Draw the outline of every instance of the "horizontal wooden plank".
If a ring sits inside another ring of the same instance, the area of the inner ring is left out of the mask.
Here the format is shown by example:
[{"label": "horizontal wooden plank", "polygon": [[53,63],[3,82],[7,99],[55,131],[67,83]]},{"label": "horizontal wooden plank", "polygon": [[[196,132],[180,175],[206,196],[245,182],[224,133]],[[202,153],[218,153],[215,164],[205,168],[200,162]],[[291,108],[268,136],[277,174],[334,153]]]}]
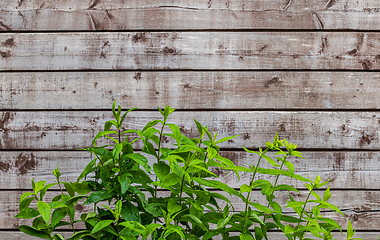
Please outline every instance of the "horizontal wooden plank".
[{"label": "horizontal wooden plank", "polygon": [[0,35],[0,70],[83,70],[98,69],[102,70],[115,69],[216,69],[314,69],[340,69],[375,70],[380,68],[380,33],[346,32],[149,32],[145,33],[133,32],[123,32],[99,33],[84,32],[80,33],[5,33]]},{"label": "horizontal wooden plank", "polygon": [[[31,185],[30,180],[34,177],[35,181],[46,180],[51,183],[56,181],[51,171],[58,166],[62,174],[61,180],[74,182],[91,159],[90,154],[86,152],[80,151],[75,152],[69,151],[62,152],[58,151],[53,152],[37,151],[14,151],[10,152],[0,152],[0,189],[31,189]],[[305,160],[293,158],[291,160],[295,167],[296,172],[306,177],[308,175],[313,178],[320,174],[323,180],[331,179],[329,184],[332,188],[347,189],[380,189],[380,181],[377,176],[380,171],[380,167],[378,163],[380,156],[380,152],[304,152]],[[230,159],[240,166],[247,166],[247,164],[256,164],[258,159],[256,155],[249,154],[245,152],[221,152],[221,155]],[[251,174],[242,174],[240,183],[234,174],[214,170],[215,174],[221,177],[221,181],[226,183],[238,189],[242,184],[250,182]],[[281,176],[280,180],[285,183],[290,184],[300,188],[306,188],[303,184]],[[262,161],[260,166],[265,167],[271,167],[266,161]],[[151,166],[157,160],[148,157]],[[274,181],[273,177],[267,177],[268,180]]]},{"label": "horizontal wooden plank", "polygon": [[[348,218],[352,219],[353,227],[359,230],[375,230],[379,228],[379,222],[375,219],[380,216],[379,213],[380,202],[378,201],[380,194],[378,191],[366,191],[332,191],[332,197],[329,202],[334,204],[341,209],[346,216],[345,217],[334,213],[327,212],[322,214],[333,218],[346,229],[348,220]],[[18,225],[26,224],[30,224],[31,220],[19,219],[12,217],[18,213],[18,200],[22,193],[19,191],[4,191],[0,198],[4,204],[0,205],[0,229],[4,229],[17,228]],[[291,209],[286,208],[288,197],[287,192],[282,192],[276,195],[276,201],[280,204],[283,209],[283,212],[292,213]],[[86,205],[76,204],[77,213],[76,218],[79,218],[80,214],[91,211],[94,205]],[[245,207],[241,201],[242,200],[232,196],[231,200],[236,208],[236,211],[243,211]],[[264,205],[268,204],[267,203],[264,197],[263,198],[259,192],[253,193],[251,199]],[[300,195],[293,195],[296,200],[305,200],[308,192],[302,191]],[[45,201],[50,202],[52,197],[54,197],[57,193],[49,192],[45,196]],[[168,197],[166,192],[162,192],[159,196]],[[36,203],[32,203],[31,207],[35,207]],[[323,192],[319,192],[320,195],[324,193]],[[350,198],[350,202],[346,200]]]},{"label": "horizontal wooden plank", "polygon": [[[25,239],[26,235],[20,232],[8,231],[0,231],[1,236],[8,240],[18,240]],[[356,232],[354,237],[361,238],[367,240],[378,240],[379,233],[377,232]],[[283,235],[282,233],[271,232],[267,235],[272,239],[286,239]],[[334,233],[334,239],[339,240],[345,240],[347,239],[345,234],[345,232],[343,236],[339,233]],[[65,238],[69,238],[72,234],[65,232],[55,232],[62,234]],[[32,236],[28,236],[27,235],[28,239],[35,240],[39,239],[41,238],[30,237]],[[215,240],[222,240],[221,236],[217,235],[219,236],[214,237]],[[235,234],[231,234],[232,237]]]},{"label": "horizontal wooden plank", "polygon": [[141,109],[154,109],[167,103],[177,109],[291,109],[373,109],[379,107],[380,83],[380,74],[371,72],[244,72],[190,72],[186,71],[172,72],[149,72],[28,72],[0,73],[0,109],[109,109],[116,98],[121,106],[137,106]]},{"label": "horizontal wooden plank", "polygon": [[[250,111],[179,111],[173,113],[169,118],[169,122],[179,125],[182,133],[189,137],[198,137],[198,131],[192,119],[197,119],[201,124],[208,125],[210,130],[219,131],[219,138],[234,135],[241,135],[230,141],[224,142],[220,146],[224,148],[240,148],[244,145],[249,148],[264,146],[265,142],[271,141],[276,132],[280,130],[280,137],[285,138],[297,144],[301,148],[342,149],[380,149],[380,143],[378,133],[378,128],[380,121],[380,112],[302,112]],[[110,111],[94,111],[86,112],[82,111],[22,112],[10,112],[0,112],[0,149],[48,149],[53,150],[76,149],[90,146],[93,138],[103,127],[106,120],[112,119]],[[124,126],[128,129],[141,129],[150,121],[162,118],[158,111],[136,111],[129,113]],[[137,142],[136,148],[141,147],[141,143]],[[165,137],[165,141],[171,140]]]},{"label": "horizontal wooden plank", "polygon": [[167,0],[161,1],[131,1],[127,3],[121,0],[115,1],[82,1],[78,3],[73,0],[61,2],[37,0],[20,2],[8,0],[1,2],[0,8],[2,12],[0,29],[5,30],[40,31],[69,30],[129,30],[152,29],[190,29],[194,30],[203,29],[346,29],[379,30],[379,4],[374,1],[330,1],[326,0],[292,1],[283,0],[274,2],[261,0],[261,1],[248,0],[242,1],[233,0],[225,1],[205,1],[197,0],[187,1],[183,0],[171,1]]}]

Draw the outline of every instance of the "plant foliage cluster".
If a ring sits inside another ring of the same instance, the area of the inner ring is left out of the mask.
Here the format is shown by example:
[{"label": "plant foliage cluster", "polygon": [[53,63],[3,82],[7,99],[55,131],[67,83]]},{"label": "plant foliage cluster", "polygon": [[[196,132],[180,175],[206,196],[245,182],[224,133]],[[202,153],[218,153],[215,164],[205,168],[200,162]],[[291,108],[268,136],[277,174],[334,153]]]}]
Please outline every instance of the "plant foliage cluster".
[{"label": "plant foliage cluster", "polygon": [[[26,234],[44,239],[63,240],[63,236],[54,232],[58,227],[69,225],[74,233],[69,240],[85,239],[118,240],[150,239],[154,240],[197,239],[207,240],[214,239],[268,240],[269,231],[282,231],[285,239],[293,240],[320,239],[332,239],[332,230],[341,230],[341,226],[334,220],[323,215],[326,209],[344,215],[336,206],[328,202],[332,194],[329,187],[320,196],[316,191],[327,184],[318,176],[313,180],[295,173],[291,158],[303,158],[300,152],[296,151],[297,146],[286,140],[280,140],[277,134],[272,142],[266,143],[266,148],[253,151],[243,147],[246,152],[257,155],[251,166],[237,166],[230,160],[219,155],[219,144],[237,137],[231,136],[218,139],[218,133],[208,131],[208,127],[194,120],[199,133],[197,138],[189,138],[182,134],[178,126],[168,122],[168,117],[175,110],[167,105],[163,110],[159,108],[162,118],[148,123],[142,129],[122,131],[122,124],[129,110],[122,115],[120,105],[116,110],[116,100],[112,109],[114,120],[105,122],[104,131],[99,132],[94,139],[91,147],[84,149],[94,156],[75,182],[61,182],[58,168],[53,172],[58,182],[48,184],[44,181],[32,182],[33,191],[24,193],[20,198],[18,218],[33,219],[32,226],[22,225],[18,228]],[[290,194],[286,206],[282,206],[275,200],[279,191],[298,192],[293,186],[279,183],[283,178],[292,178],[302,182],[308,190],[307,198],[298,201]],[[220,181],[214,172],[234,172],[239,179],[241,173],[251,176],[249,183],[241,185],[239,191]],[[93,210],[82,215],[76,219],[75,207],[79,202],[85,205],[93,205]],[[55,186],[59,186],[60,192],[50,201],[44,200],[45,192]],[[245,209],[239,211],[234,208],[235,202],[230,201],[231,196],[239,198]],[[256,202],[251,199],[253,194],[262,194],[267,202]],[[97,143],[100,138],[108,139],[112,144],[98,147]],[[172,147],[162,146],[163,138],[172,138]],[[347,239],[353,239],[354,232],[349,221]],[[143,152],[136,152],[134,146],[138,140]],[[264,159],[273,167],[263,168],[260,164]],[[83,230],[77,231],[74,226],[80,222]],[[265,174],[276,180],[272,182],[265,179]],[[270,151],[274,153],[275,158],[268,157]],[[149,164],[148,159],[154,159],[154,164]],[[131,136],[136,136],[130,142]]]}]

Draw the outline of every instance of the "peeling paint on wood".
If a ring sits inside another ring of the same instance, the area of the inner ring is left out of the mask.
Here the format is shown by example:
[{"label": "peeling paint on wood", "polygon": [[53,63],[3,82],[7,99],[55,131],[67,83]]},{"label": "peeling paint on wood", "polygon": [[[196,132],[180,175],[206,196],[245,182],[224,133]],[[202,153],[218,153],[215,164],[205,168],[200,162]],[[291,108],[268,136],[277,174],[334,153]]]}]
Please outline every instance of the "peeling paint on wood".
[{"label": "peeling paint on wood", "polygon": [[[229,32],[163,32],[136,33],[132,32],[114,32],[108,33],[101,32],[97,33],[59,33],[49,34],[45,33],[17,34],[0,34],[0,42],[5,42],[13,36],[17,46],[0,48],[3,58],[0,62],[0,70],[58,70],[121,69],[159,69],[163,70],[172,69],[212,69],[216,70],[227,69],[273,69],[311,69],[315,70],[338,69],[376,70],[380,69],[380,64],[376,56],[380,55],[380,33],[362,33],[358,34],[353,32]],[[321,39],[327,39],[328,44],[321,55]],[[359,49],[353,56],[352,49]]]},{"label": "peeling paint on wood", "polygon": [[[165,106],[166,103],[177,109],[253,109],[344,109],[374,109],[379,105],[380,85],[380,74],[371,72],[240,72],[188,72],[183,72],[73,72],[51,73],[47,72],[39,73],[0,73],[0,109],[108,109],[116,98],[121,106],[130,107],[140,107],[140,109],[155,109],[159,106]],[[162,93],[156,96],[155,91]]]},{"label": "peeling paint on wood", "polygon": [[[200,112],[186,111],[182,112],[174,112],[170,119],[171,123],[184,126],[182,132],[190,137],[197,137],[197,131],[192,119],[196,119],[200,122],[219,132],[219,136],[253,134],[255,138],[246,138],[240,137],[224,143],[220,147],[239,148],[243,145],[247,147],[258,147],[271,140],[275,133],[282,128],[280,136],[298,144],[300,148],[333,149],[380,149],[378,129],[380,117],[378,112],[298,112],[286,111],[282,112],[270,111],[222,111]],[[91,141],[95,134],[102,129],[105,121],[111,119],[111,113],[102,111],[95,111],[87,112],[77,111],[63,112],[56,111],[52,112],[20,112],[12,113],[3,131],[0,131],[0,149],[77,149],[91,145]],[[161,117],[157,111],[137,112],[129,113],[125,128],[140,129],[148,122]],[[345,130],[342,130],[342,125],[345,125]],[[1,115],[6,116],[7,111]],[[137,144],[138,148],[142,146]]]},{"label": "peeling paint on wood", "polygon": [[[379,4],[374,1],[339,1],[327,0],[321,1],[313,0],[292,2],[288,0],[274,1],[259,1],[249,0],[241,1],[231,0],[226,3],[222,1],[207,1],[197,0],[187,1],[183,0],[173,1],[166,0],[162,1],[154,1],[150,0],[142,1],[103,1],[93,0],[89,3],[85,1],[77,1],[71,0],[60,2],[49,0],[17,1],[5,0],[0,3],[2,12],[3,30],[35,31],[74,30],[120,30],[153,29],[293,29],[320,29],[323,21],[323,29],[344,29],[377,30],[379,23]],[[89,22],[98,22],[97,28],[93,28]],[[144,16],[143,22],[140,16]]]}]

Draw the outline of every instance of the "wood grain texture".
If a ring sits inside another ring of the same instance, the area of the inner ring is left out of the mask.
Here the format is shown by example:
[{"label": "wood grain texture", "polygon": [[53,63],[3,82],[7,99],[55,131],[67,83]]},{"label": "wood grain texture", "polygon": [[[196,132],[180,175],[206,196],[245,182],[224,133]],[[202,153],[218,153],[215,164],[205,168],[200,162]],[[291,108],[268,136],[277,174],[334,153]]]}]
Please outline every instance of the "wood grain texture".
[{"label": "wood grain texture", "polygon": [[[222,148],[239,148],[243,145],[249,148],[263,147],[265,142],[271,141],[276,132],[280,129],[280,137],[285,138],[296,144],[301,148],[340,149],[370,149],[375,150],[380,149],[378,127],[380,123],[380,116],[378,112],[300,112],[252,111],[177,111],[170,116],[168,121],[179,126],[183,134],[191,138],[199,136],[193,119],[197,119],[201,124],[208,125],[210,130],[218,131],[220,138],[225,136],[240,135],[239,137],[221,144]],[[104,122],[112,119],[110,111],[95,111],[85,112],[81,111],[23,112],[7,112],[0,112],[0,149],[28,149],[71,150],[90,146],[93,138],[104,126]],[[141,129],[150,121],[162,118],[157,111],[136,111],[129,113],[124,125],[126,129]],[[136,149],[141,148],[141,143],[136,143]],[[163,141],[170,142],[166,137]]]},{"label": "wood grain texture", "polygon": [[195,72],[189,71],[181,72],[147,72],[28,72],[0,73],[0,109],[109,109],[116,98],[121,106],[137,106],[141,109],[155,109],[168,103],[174,108],[181,109],[291,109],[377,109],[380,103],[378,96],[380,95],[380,74],[371,72],[255,72]]},{"label": "wood grain texture", "polygon": [[[325,215],[331,217],[336,220],[342,225],[342,229],[346,229],[347,224],[349,217],[351,220],[354,228],[361,230],[378,229],[380,225],[376,218],[380,217],[379,212],[380,204],[379,200],[380,194],[378,191],[332,191],[333,197],[328,201],[338,206],[347,217],[330,212],[322,213]],[[29,224],[31,220],[20,219],[12,217],[18,213],[18,200],[22,193],[19,191],[4,191],[0,199],[4,203],[0,208],[0,229],[6,229],[6,226],[12,226],[12,228],[17,228],[17,226],[24,224]],[[288,192],[281,192],[276,195],[276,201],[281,205],[284,213],[292,214],[293,210],[286,208],[288,197]],[[80,214],[91,211],[93,209],[93,205],[81,205],[82,201],[76,205],[76,219],[80,217]],[[245,210],[240,198],[232,197],[230,201],[236,204],[236,211],[241,211]],[[265,197],[262,197],[261,193],[257,192],[254,192],[252,200],[260,203],[266,205]],[[303,200],[307,197],[307,192],[301,190],[300,194],[292,194],[295,200]],[[46,202],[50,202],[52,198],[60,192],[47,192],[45,199]],[[167,192],[160,192],[158,196],[167,197]],[[346,198],[350,198],[351,202],[347,203]],[[36,203],[32,202],[31,207],[35,207]],[[80,223],[75,227],[80,228]],[[321,195],[324,192],[317,192]]]},{"label": "wood grain texture", "polygon": [[125,30],[160,29],[190,30],[209,29],[345,29],[378,30],[380,5],[374,1],[312,0],[304,1],[297,0],[263,1],[246,0],[242,1],[233,0],[223,1],[180,0],[176,1],[155,1],[151,0],[143,1],[84,1],[77,2],[72,0],[61,2],[49,0],[16,1],[4,0],[0,6],[2,12],[0,29],[7,31],[17,30],[28,31],[83,30]]},{"label": "wood grain texture", "polygon": [[[61,180],[74,182],[91,159],[90,153],[82,151],[56,151],[52,152],[46,151],[20,151],[4,152],[0,152],[0,189],[31,189],[31,185],[30,181],[33,177],[36,181],[45,180],[48,182],[55,182],[55,178],[51,172],[58,166],[62,174]],[[380,152],[304,152],[304,160],[292,157],[291,161],[295,167],[296,172],[306,177],[306,174],[313,178],[320,174],[323,180],[331,179],[330,184],[331,188],[346,189],[371,189],[375,190],[380,188],[380,182],[376,176],[380,174],[380,168],[379,164]],[[221,155],[234,161],[236,165],[245,166],[256,163],[257,159],[256,155],[249,154],[245,152],[221,152]],[[244,183],[248,183],[251,177],[251,174],[242,174],[240,183],[233,173],[229,173],[225,176],[226,171],[212,171],[221,178],[220,180],[238,189]],[[294,184],[299,188],[306,188],[303,184],[284,177],[280,180],[290,184]],[[148,156],[147,157],[151,165],[157,161]],[[260,166],[265,167],[271,167],[264,160]],[[259,177],[274,181],[274,177]],[[275,157],[268,154],[268,156]]]},{"label": "wood grain texture", "polygon": [[0,35],[0,70],[75,70],[144,69],[148,70],[185,69],[235,70],[244,69],[303,69],[322,70],[331,69],[375,70],[380,68],[380,33],[348,32],[149,32],[145,33],[133,32],[109,32],[85,33],[5,33]]},{"label": "wood grain texture", "polygon": [[[25,239],[26,235],[20,232],[8,231],[2,231],[1,234],[5,239],[10,240],[20,240]],[[355,237],[361,238],[367,240],[378,240],[378,236],[380,234],[377,232],[355,232]],[[267,234],[270,238],[271,239],[275,239],[284,240],[287,239],[283,237],[283,234],[279,233],[271,232]],[[347,239],[345,234],[345,232],[343,236],[339,233],[334,233],[334,239],[339,240],[345,240]],[[56,232],[61,234],[66,238],[70,237],[72,234],[65,232]],[[27,235],[28,239],[35,240],[40,239],[38,238],[32,237]],[[222,238],[218,236],[217,236],[213,239],[218,240],[222,240]],[[233,234],[230,235],[233,236]]]}]

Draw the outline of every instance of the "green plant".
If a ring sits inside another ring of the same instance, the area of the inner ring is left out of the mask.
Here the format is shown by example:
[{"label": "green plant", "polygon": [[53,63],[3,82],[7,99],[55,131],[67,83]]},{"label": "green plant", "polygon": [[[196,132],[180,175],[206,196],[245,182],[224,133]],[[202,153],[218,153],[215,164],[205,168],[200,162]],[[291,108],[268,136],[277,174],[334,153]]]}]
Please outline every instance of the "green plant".
[{"label": "green plant", "polygon": [[[295,150],[297,146],[286,140],[280,140],[277,133],[273,142],[266,143],[267,148],[253,151],[243,147],[246,152],[259,155],[257,162],[247,167],[237,166],[230,160],[220,155],[220,144],[238,136],[231,136],[218,139],[218,133],[209,131],[208,127],[194,120],[199,133],[197,138],[189,138],[182,134],[178,125],[168,123],[168,117],[175,110],[167,105],[163,110],[158,107],[163,119],[151,121],[140,130],[123,130],[122,124],[129,110],[121,116],[121,106],[116,109],[116,100],[112,108],[114,120],[107,121],[103,130],[97,134],[89,148],[81,149],[91,153],[93,157],[75,182],[61,182],[58,168],[53,172],[58,182],[45,185],[46,181],[32,182],[33,192],[24,193],[20,199],[19,212],[16,217],[26,219],[34,219],[31,226],[21,225],[18,229],[29,235],[45,239],[65,239],[60,235],[53,232],[59,226],[70,225],[73,233],[69,240],[82,239],[86,240],[99,239],[146,239],[150,236],[154,240],[197,239],[207,240],[219,235],[224,239],[268,239],[268,231],[273,229],[282,231],[288,240],[311,239],[307,234],[320,239],[332,239],[331,231],[342,228],[337,222],[320,214],[323,208],[342,214],[340,210],[328,201],[331,196],[330,189],[326,189],[323,196],[319,196],[315,190],[327,184],[318,175],[314,181],[294,173],[294,165],[288,160],[292,157],[302,158],[301,153]],[[293,209],[295,214],[285,214],[276,199],[276,194],[280,191],[299,192],[294,186],[278,183],[285,177],[304,182],[309,194],[304,201],[296,201],[289,193],[289,200],[286,207]],[[215,171],[233,171],[240,180],[239,173],[252,174],[249,184],[242,184],[239,191],[218,180]],[[93,210],[75,219],[75,205],[84,200],[83,205],[93,205]],[[49,202],[43,201],[47,189],[59,185],[60,193]],[[244,210],[237,210],[227,195],[238,197],[244,204]],[[251,193],[261,193],[266,199],[267,203],[259,203],[251,200]],[[349,221],[347,239],[353,239],[354,232]],[[262,159],[273,165],[269,168],[259,167]],[[264,179],[265,175],[275,177],[274,183]],[[164,139],[171,139],[171,145],[161,145]],[[98,141],[110,140],[107,145],[98,146]],[[74,226],[81,222],[80,231],[76,231]],[[274,152],[275,160],[268,156],[270,152]],[[140,143],[141,152],[135,151]],[[32,202],[37,202],[36,207],[32,207]]]}]

